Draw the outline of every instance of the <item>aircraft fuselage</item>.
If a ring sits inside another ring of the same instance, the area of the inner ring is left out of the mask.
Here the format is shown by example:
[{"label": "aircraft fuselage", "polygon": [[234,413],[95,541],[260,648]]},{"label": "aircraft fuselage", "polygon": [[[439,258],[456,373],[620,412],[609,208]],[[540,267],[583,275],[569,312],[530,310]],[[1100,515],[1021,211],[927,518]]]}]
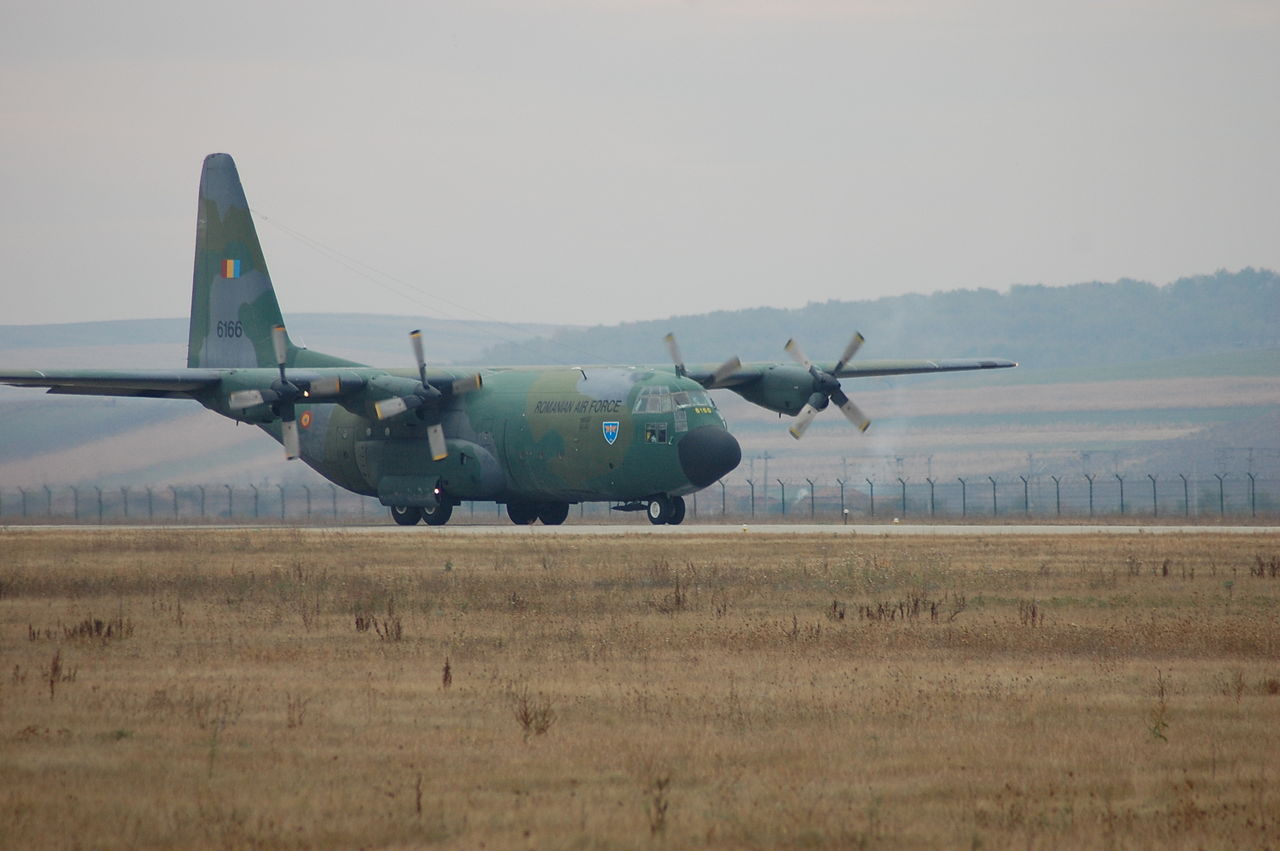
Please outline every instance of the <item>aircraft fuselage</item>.
[{"label": "aircraft fuselage", "polygon": [[[426,437],[427,423],[412,411],[381,421],[370,411],[337,404],[298,404],[297,411],[302,459],[331,481],[352,491],[378,497],[388,505],[433,507],[439,499],[520,502],[641,501],[656,494],[685,495],[711,484],[738,466],[740,451],[708,393],[695,381],[648,367],[504,368],[481,370],[483,388],[451,399],[440,411],[449,451],[446,458],[433,461]],[[205,405],[241,421],[256,422],[278,439],[279,430],[269,406],[233,412],[222,405],[220,397],[211,397]],[[236,371],[247,383],[262,382],[257,369]]]}]

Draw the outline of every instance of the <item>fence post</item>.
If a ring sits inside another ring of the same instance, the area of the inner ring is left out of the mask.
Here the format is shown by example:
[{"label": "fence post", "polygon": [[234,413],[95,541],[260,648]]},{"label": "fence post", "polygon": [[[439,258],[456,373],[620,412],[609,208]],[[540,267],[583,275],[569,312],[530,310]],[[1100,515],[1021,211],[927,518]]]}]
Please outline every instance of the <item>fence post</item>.
[{"label": "fence post", "polygon": [[1089,504],[1089,516],[1094,517],[1094,496],[1093,492],[1094,476],[1091,474],[1084,474],[1084,476],[1088,482]]},{"label": "fence post", "polygon": [[814,480],[806,478],[805,481],[809,484],[810,492],[811,511],[810,514],[812,520],[815,517],[816,507],[816,496]]},{"label": "fence post", "polygon": [[935,481],[931,478],[925,478],[929,485],[930,493],[930,516],[935,517]]},{"label": "fence post", "polygon": [[206,489],[204,485],[198,485],[200,496],[200,515],[202,519],[206,517]]},{"label": "fence post", "polygon": [[253,493],[253,516],[256,521],[259,517],[259,490],[257,486],[251,483],[249,485]]},{"label": "fence post", "polygon": [[718,483],[722,491],[722,516],[727,515],[727,505],[726,486],[724,480],[720,479]]},{"label": "fence post", "polygon": [[[1256,517],[1256,508],[1255,475],[1251,472],[1246,474],[1250,483],[1250,497],[1251,517]],[[24,517],[25,515],[25,500],[24,502]]]},{"label": "fence post", "polygon": [[148,508],[148,522],[154,522],[154,509],[153,490],[151,486],[147,486],[146,490],[147,494]]},{"label": "fence post", "polygon": [[278,484],[276,486],[280,492],[280,516],[282,521],[285,520],[286,514],[285,484]]},{"label": "fence post", "polygon": [[1019,478],[1021,479],[1024,486],[1024,516],[1029,517],[1029,494],[1028,481],[1027,477],[1020,475]]},{"label": "fence post", "polygon": [[21,496],[21,516],[25,519],[27,516],[27,491],[23,488],[19,488]]},{"label": "fence post", "polygon": [[901,486],[901,514],[905,517],[907,513],[906,479],[902,477],[896,477]]},{"label": "fence post", "polygon": [[332,511],[333,517],[336,521],[338,515],[337,508],[337,490],[335,485],[331,484],[330,483]]},{"label": "fence post", "polygon": [[962,486],[962,517],[967,517],[967,483],[962,477],[956,477]]},{"label": "fence post", "polygon": [[754,483],[752,479],[747,479],[746,481],[750,488],[750,514],[754,519],[755,513],[755,498]]},{"label": "fence post", "polygon": [[777,479],[780,486],[781,512],[782,516],[785,517],[787,513],[785,482],[781,479]]},{"label": "fence post", "polygon": [[1117,473],[1116,472],[1115,477],[1119,481],[1120,497],[1120,512],[1121,516],[1125,516],[1124,482],[1124,477]]},{"label": "fence post", "polygon": [[1189,516],[1189,489],[1187,475],[1179,473],[1179,475],[1182,480],[1184,488],[1184,516]]},{"label": "fence post", "polygon": [[46,494],[46,515],[50,518],[52,518],[52,490],[50,486],[46,485],[43,488]]},{"label": "fence post", "polygon": [[228,519],[230,519],[234,516],[233,503],[233,492],[232,485],[226,484],[223,486],[226,488],[228,495]]},{"label": "fence post", "polygon": [[176,486],[170,486],[173,504],[173,515],[175,522],[179,517],[179,503],[178,494]]},{"label": "fence post", "polygon": [[1152,474],[1147,474],[1151,482],[1152,488],[1153,517],[1158,517],[1157,487],[1156,484],[1156,476]]},{"label": "fence post", "polygon": [[312,497],[311,490],[309,485],[303,485],[303,488],[306,495],[306,516],[309,523],[312,515]]},{"label": "fence post", "polygon": [[1058,476],[1054,475],[1050,478],[1054,481],[1055,485],[1056,513],[1060,518],[1061,514],[1060,479]]},{"label": "fence post", "polygon": [[1230,474],[1214,474],[1219,483],[1219,493],[1220,517],[1225,517],[1224,483],[1224,479]]},{"label": "fence post", "polygon": [[94,487],[97,494],[97,512],[98,524],[101,525],[103,521],[103,495],[101,487],[95,485]]},{"label": "fence post", "polygon": [[869,486],[869,500],[870,512],[869,516],[874,517],[875,513],[874,486],[873,481],[868,478],[864,480]]},{"label": "fence post", "polygon": [[840,506],[841,516],[847,520],[847,516],[845,512],[846,507],[845,498],[845,488],[846,484],[843,479],[836,479],[838,485],[840,490]]},{"label": "fence post", "polygon": [[993,510],[993,517],[998,516],[998,511],[996,487],[996,480],[991,476],[987,476],[992,486]]}]

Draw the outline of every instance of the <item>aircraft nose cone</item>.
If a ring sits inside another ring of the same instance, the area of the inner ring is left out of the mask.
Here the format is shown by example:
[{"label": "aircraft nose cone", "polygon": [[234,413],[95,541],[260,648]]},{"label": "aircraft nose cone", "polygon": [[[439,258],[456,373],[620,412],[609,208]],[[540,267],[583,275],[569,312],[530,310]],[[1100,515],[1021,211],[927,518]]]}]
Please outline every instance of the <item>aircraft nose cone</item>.
[{"label": "aircraft nose cone", "polygon": [[704,426],[687,433],[678,444],[678,455],[682,470],[689,481],[698,487],[706,487],[737,467],[741,460],[741,450],[737,441],[727,430],[714,426]]}]

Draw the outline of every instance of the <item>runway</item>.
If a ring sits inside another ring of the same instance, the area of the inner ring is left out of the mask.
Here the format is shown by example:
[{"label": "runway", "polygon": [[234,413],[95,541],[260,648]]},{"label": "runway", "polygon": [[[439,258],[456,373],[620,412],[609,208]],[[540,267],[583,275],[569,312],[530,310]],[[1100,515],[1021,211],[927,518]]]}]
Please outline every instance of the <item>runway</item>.
[{"label": "runway", "polygon": [[65,525],[18,525],[0,526],[0,534],[97,533],[116,531],[210,531],[289,530],[304,534],[357,535],[480,536],[574,537],[607,536],[721,536],[728,535],[865,537],[930,536],[938,537],[1104,535],[1120,536],[1225,534],[1262,536],[1280,534],[1280,526],[1152,525],[1058,525],[1038,524],[980,525],[884,524],[683,524],[678,526],[641,524],[568,524],[560,526],[458,523],[442,527],[417,526],[405,527],[390,524],[364,525],[301,526],[260,524],[186,525],[155,524]]}]

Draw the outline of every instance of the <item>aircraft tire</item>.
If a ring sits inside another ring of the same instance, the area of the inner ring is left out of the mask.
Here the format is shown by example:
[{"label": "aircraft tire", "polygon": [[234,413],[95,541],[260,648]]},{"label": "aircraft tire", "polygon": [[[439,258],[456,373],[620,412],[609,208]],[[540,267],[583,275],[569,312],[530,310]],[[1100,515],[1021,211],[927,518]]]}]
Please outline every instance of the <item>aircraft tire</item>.
[{"label": "aircraft tire", "polygon": [[538,515],[539,520],[545,525],[552,526],[557,526],[563,524],[568,515],[569,509],[569,504],[564,502],[554,502],[552,503],[545,503],[539,506]]},{"label": "aircraft tire", "polygon": [[441,502],[433,509],[424,509],[421,511],[422,517],[426,524],[432,526],[444,526],[449,520],[453,512],[454,506],[452,502]]},{"label": "aircraft tire", "polygon": [[531,525],[538,517],[538,513],[537,506],[529,503],[509,502],[507,505],[507,512],[510,519],[515,525]]},{"label": "aircraft tire", "polygon": [[667,520],[668,525],[679,525],[685,519],[686,513],[686,503],[682,497],[677,496],[671,498],[671,513]]},{"label": "aircraft tire", "polygon": [[390,509],[391,516],[398,525],[407,526],[416,525],[422,517],[421,509],[411,506],[391,506]]},{"label": "aircraft tire", "polygon": [[672,513],[672,501],[665,495],[660,495],[649,501],[647,509],[647,516],[652,525],[663,525],[668,523]]}]

